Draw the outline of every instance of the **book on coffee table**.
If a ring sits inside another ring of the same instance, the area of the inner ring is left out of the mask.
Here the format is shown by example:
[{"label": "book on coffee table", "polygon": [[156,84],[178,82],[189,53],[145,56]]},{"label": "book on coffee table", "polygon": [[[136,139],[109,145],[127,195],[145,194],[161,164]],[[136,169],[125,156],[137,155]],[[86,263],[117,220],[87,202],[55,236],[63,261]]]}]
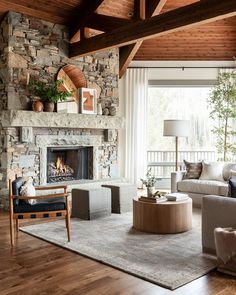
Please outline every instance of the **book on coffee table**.
[{"label": "book on coffee table", "polygon": [[160,197],[160,198],[155,197],[151,197],[141,196],[138,200],[143,202],[156,203],[166,202],[168,200],[164,197]]},{"label": "book on coffee table", "polygon": [[175,193],[171,193],[169,194],[168,194],[165,196],[168,201],[182,201],[188,199],[188,195],[187,194]]}]

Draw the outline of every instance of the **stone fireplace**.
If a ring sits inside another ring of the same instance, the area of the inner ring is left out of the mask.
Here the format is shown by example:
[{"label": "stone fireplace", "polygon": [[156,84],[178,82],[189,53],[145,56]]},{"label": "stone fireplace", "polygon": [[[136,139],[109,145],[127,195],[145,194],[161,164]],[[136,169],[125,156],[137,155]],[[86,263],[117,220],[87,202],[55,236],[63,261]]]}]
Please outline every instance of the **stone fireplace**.
[{"label": "stone fireplace", "polygon": [[[103,109],[111,106],[117,108],[119,104],[118,78],[119,74],[119,51],[115,49],[71,60],[68,56],[68,27],[51,23],[32,17],[9,11],[0,25],[0,98],[0,185],[1,191],[0,204],[7,208],[8,178],[13,179],[17,176],[32,177],[35,185],[42,185],[52,182],[66,182],[70,185],[77,185],[83,182],[104,180],[119,177],[118,168],[118,130],[124,127],[123,117],[115,116],[60,113],[38,113],[31,111],[30,94],[26,83],[32,78],[43,77],[46,83],[54,80],[60,68],[67,64],[71,64],[79,68],[85,76],[88,85],[96,84],[101,91],[98,101],[101,103]],[[54,156],[57,150],[60,155],[62,163],[58,163]],[[109,128],[113,135],[109,138],[104,133]],[[51,172],[55,177],[48,175],[48,164],[51,168]],[[71,162],[71,158],[76,159],[76,161]],[[77,161],[78,167],[73,166]],[[60,171],[54,171],[55,167]]]},{"label": "stone fireplace", "polygon": [[43,184],[55,182],[61,182],[85,179],[99,180],[103,177],[99,172],[101,163],[100,160],[101,159],[100,154],[103,138],[101,135],[95,135],[89,134],[85,135],[81,134],[75,135],[36,135],[36,144],[39,148],[40,152],[39,172],[40,176],[39,183]]},{"label": "stone fireplace", "polygon": [[[122,128],[124,122],[122,118],[93,115],[45,113],[38,113],[27,111],[15,111],[11,110],[0,112],[0,119],[2,126],[0,138],[0,142],[2,151],[1,155],[0,184],[2,188],[2,202],[7,208],[7,179],[18,177],[32,177],[35,185],[45,185],[49,183],[67,183],[70,188],[90,182],[113,180],[119,178],[117,145],[118,139],[118,129]],[[111,127],[112,135],[108,142],[104,132],[109,126]],[[75,128],[79,125],[82,128]]]}]

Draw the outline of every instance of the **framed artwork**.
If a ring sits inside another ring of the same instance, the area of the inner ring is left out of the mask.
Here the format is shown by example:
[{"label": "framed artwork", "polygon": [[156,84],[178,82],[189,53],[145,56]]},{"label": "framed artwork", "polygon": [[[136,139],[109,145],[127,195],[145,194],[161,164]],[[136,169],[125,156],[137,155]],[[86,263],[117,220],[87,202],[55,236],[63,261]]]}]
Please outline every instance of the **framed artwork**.
[{"label": "framed artwork", "polygon": [[80,88],[79,91],[79,97],[80,113],[85,114],[97,114],[97,91],[96,89],[88,88]]}]

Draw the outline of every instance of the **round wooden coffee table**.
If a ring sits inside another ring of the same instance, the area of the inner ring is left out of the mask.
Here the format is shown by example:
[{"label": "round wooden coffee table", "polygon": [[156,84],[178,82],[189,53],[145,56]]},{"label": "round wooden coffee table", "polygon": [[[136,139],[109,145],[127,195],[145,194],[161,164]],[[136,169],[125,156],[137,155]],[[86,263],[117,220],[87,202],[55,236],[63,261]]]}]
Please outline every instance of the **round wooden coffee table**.
[{"label": "round wooden coffee table", "polygon": [[182,201],[170,201],[159,203],[151,203],[139,201],[138,199],[133,199],[133,227],[138,230],[145,232],[155,233],[162,234],[168,234],[179,233],[187,231],[192,228],[192,199],[189,197]]}]

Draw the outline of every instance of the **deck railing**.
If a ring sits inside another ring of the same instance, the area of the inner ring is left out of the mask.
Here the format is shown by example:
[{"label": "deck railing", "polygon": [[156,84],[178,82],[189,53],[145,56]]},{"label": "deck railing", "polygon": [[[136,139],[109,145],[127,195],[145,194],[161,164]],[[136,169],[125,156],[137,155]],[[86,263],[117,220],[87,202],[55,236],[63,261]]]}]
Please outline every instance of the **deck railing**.
[{"label": "deck railing", "polygon": [[[175,151],[157,151],[149,150],[151,151],[147,151],[147,158],[148,166],[149,170],[151,167],[152,174],[160,178],[170,178],[170,173],[175,170]],[[179,160],[178,164],[181,170],[185,169],[184,168],[184,165],[183,160],[186,160],[191,162],[195,162],[203,160],[210,161],[216,161],[217,159],[217,153],[214,151],[179,151],[178,158],[179,156]]]}]

